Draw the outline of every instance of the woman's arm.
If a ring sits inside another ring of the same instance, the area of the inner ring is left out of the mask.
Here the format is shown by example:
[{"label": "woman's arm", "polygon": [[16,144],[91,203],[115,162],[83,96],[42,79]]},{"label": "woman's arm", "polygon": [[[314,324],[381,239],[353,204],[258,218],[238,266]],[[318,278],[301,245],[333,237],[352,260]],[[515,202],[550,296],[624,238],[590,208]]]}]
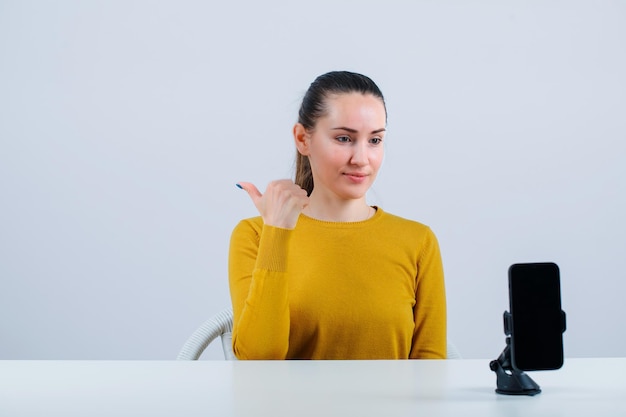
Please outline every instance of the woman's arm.
[{"label": "woman's arm", "polygon": [[414,318],[415,326],[410,355],[410,359],[445,359],[447,355],[447,335],[446,300],[443,268],[439,245],[433,232],[429,228],[422,245],[421,254],[419,258],[416,291],[416,304],[414,308]]},{"label": "woman's arm", "polygon": [[239,359],[285,359],[289,345],[289,313],[287,272],[287,255],[292,231],[263,224],[260,218],[240,222],[232,233],[229,256],[229,282],[234,315],[233,342],[234,352]]},{"label": "woman's arm", "polygon": [[229,257],[229,281],[234,314],[233,339],[233,346],[236,356],[241,359],[285,359],[289,346],[289,311],[287,274],[287,265],[289,242],[301,211],[308,203],[307,192],[289,180],[278,180],[270,183],[263,195],[252,183],[241,182],[237,185],[247,192],[261,215],[256,221],[242,221],[232,233]]}]

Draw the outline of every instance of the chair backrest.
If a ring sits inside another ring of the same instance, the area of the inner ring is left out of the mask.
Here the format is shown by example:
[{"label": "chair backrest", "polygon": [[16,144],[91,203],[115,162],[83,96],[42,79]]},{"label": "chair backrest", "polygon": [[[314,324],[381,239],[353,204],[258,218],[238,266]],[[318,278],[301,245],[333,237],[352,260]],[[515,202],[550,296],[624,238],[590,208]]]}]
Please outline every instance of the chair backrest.
[{"label": "chair backrest", "polygon": [[[232,348],[232,336],[233,314],[231,308],[227,308],[206,321],[203,325],[198,328],[186,342],[180,352],[177,358],[179,360],[197,360],[212,341],[219,336],[221,337],[222,346],[226,360],[237,360]],[[448,341],[447,346],[447,359],[461,359],[461,355],[456,347],[452,342]]]},{"label": "chair backrest", "polygon": [[452,342],[448,341],[447,344],[447,359],[462,359],[462,357],[460,353],[457,348]]},{"label": "chair backrest", "polygon": [[184,345],[178,355],[177,360],[197,360],[212,341],[219,336],[221,339],[225,360],[236,360],[232,347],[232,326],[233,318],[232,309],[227,308],[214,316],[201,325],[189,338]]}]

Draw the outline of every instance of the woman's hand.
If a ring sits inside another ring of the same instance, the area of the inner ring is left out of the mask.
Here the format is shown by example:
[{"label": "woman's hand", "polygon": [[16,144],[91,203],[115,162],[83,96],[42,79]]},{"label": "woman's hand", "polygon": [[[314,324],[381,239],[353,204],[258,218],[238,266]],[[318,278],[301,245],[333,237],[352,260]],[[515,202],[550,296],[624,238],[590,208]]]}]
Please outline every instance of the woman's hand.
[{"label": "woman's hand", "polygon": [[296,225],[298,218],[303,209],[309,204],[309,198],[306,191],[289,179],[272,181],[268,186],[264,194],[261,194],[253,183],[243,182],[237,184],[248,193],[257,209],[261,215],[265,224],[276,227],[287,229],[294,229]]}]

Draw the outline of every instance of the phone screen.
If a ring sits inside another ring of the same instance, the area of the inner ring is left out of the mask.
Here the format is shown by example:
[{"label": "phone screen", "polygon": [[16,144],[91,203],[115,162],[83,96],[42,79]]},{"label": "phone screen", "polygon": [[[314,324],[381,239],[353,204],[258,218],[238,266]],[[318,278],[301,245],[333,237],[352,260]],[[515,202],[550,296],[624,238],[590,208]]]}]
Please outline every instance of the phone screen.
[{"label": "phone screen", "polygon": [[560,277],[558,265],[552,263],[513,264],[509,270],[509,289],[511,320],[511,357],[513,366],[520,370],[542,370],[559,369],[563,364],[563,343],[562,334],[564,330],[564,316],[561,306]]}]

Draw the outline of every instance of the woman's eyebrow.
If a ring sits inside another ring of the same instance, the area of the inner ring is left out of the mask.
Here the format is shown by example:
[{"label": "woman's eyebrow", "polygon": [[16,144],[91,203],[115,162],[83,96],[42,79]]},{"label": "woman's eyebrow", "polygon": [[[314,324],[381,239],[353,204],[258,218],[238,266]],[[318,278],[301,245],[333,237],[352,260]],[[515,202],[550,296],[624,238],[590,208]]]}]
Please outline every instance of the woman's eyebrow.
[{"label": "woman's eyebrow", "polygon": [[[357,133],[359,132],[355,129],[350,128],[346,127],[336,127],[331,129],[332,130],[342,130],[347,131],[351,133]],[[378,129],[371,132],[373,134],[380,133],[386,131],[386,128],[380,128],[382,129]]]}]

